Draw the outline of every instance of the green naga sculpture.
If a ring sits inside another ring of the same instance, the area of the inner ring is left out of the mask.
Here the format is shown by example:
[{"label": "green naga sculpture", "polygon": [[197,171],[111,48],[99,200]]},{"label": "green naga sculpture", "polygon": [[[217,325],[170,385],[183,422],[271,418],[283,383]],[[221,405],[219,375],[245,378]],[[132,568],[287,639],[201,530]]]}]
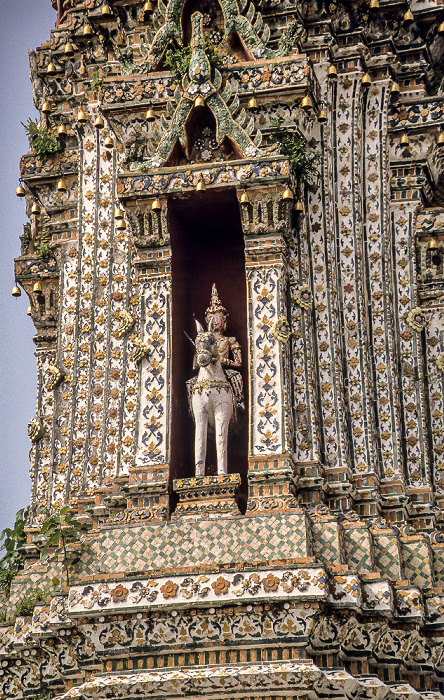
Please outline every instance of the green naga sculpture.
[{"label": "green naga sculpture", "polygon": [[[250,0],[220,0],[224,23],[223,32],[226,38],[233,33],[237,33],[251,60],[259,60],[274,57],[282,57],[288,55],[292,48],[304,33],[303,27],[297,18],[290,20],[280,39],[276,50],[270,50],[267,46],[270,36],[270,28],[268,24],[264,23],[260,12]],[[147,45],[144,50],[146,57],[143,62],[148,70],[153,70],[159,62],[168,45],[173,41],[182,46],[182,30],[181,21],[184,5],[184,0],[170,0],[165,4],[163,0],[159,0],[157,4],[157,10],[165,19],[160,23],[158,18],[154,17],[154,26],[157,31],[153,37],[147,28]]]},{"label": "green naga sculpture", "polygon": [[216,123],[216,138],[219,143],[226,137],[230,140],[239,158],[260,156],[259,146],[261,142],[261,134],[258,130],[253,140],[250,136],[254,129],[254,120],[240,105],[237,96],[232,97],[231,88],[227,84],[221,93],[222,78],[218,70],[214,68],[214,77],[212,77],[212,69],[205,52],[205,43],[203,35],[203,15],[196,11],[192,16],[192,37],[191,41],[192,53],[188,73],[182,80],[182,91],[176,90],[175,97],[178,102],[177,107],[173,110],[171,122],[164,123],[165,131],[150,162],[150,167],[160,167],[165,164],[178,139],[185,152],[187,148],[186,123],[195,104],[196,98],[200,96],[214,115]]}]

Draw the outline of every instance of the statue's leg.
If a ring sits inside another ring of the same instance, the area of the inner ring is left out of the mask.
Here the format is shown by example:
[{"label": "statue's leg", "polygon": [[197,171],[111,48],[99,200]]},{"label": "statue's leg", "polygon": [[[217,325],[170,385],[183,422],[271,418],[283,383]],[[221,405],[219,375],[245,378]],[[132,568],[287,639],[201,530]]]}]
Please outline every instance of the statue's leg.
[{"label": "statue's leg", "polygon": [[227,474],[227,461],[228,433],[229,425],[232,415],[233,409],[232,396],[231,392],[221,392],[215,406],[215,422],[216,442],[217,464],[217,470],[218,474]]},{"label": "statue's leg", "polygon": [[203,397],[200,395],[194,395],[192,401],[195,420],[195,476],[205,476],[205,466],[206,456],[207,438],[208,418],[206,410],[202,402]]}]

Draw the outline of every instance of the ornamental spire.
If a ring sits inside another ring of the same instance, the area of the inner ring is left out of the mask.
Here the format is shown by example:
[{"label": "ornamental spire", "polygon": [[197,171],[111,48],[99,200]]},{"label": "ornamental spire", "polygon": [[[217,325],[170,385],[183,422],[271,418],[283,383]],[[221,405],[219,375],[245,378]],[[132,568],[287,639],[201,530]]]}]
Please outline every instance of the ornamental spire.
[{"label": "ornamental spire", "polygon": [[208,325],[208,323],[210,318],[217,313],[222,313],[226,319],[228,315],[227,311],[220,301],[215,282],[212,286],[211,301],[210,306],[206,310],[205,314],[205,318]]}]

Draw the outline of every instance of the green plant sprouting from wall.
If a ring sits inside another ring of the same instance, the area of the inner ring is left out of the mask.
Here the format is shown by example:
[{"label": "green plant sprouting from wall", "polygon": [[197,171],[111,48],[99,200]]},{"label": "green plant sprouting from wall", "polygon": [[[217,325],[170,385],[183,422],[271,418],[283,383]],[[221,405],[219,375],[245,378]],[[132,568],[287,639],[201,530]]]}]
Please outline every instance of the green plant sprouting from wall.
[{"label": "green plant sprouting from wall", "polygon": [[16,616],[21,616],[25,617],[32,616],[35,605],[39,602],[43,601],[46,596],[47,591],[37,588],[30,588],[27,592],[19,601],[16,607],[15,612]]},{"label": "green plant sprouting from wall", "polygon": [[62,559],[66,574],[67,584],[70,585],[69,576],[69,566],[74,563],[77,555],[68,551],[68,545],[79,540],[80,536],[79,528],[81,528],[81,523],[68,514],[69,506],[64,506],[60,511],[56,511],[49,513],[43,522],[39,534],[44,538],[45,542],[42,552],[43,557],[52,549],[51,559],[56,558],[61,552],[63,556]]},{"label": "green plant sprouting from wall", "polygon": [[[192,51],[191,46],[177,47],[172,45],[167,50],[165,54],[165,65],[171,72],[174,78],[179,82],[188,71],[191,59]],[[205,47],[205,53],[212,68],[216,68],[220,70],[223,67],[221,61],[213,46],[206,44]]]},{"label": "green plant sprouting from wall", "polygon": [[60,151],[61,147],[59,142],[57,139],[54,131],[43,127],[39,124],[37,120],[33,120],[29,118],[26,124],[22,123],[27,134],[30,146],[36,155],[40,157],[52,155]]},{"label": "green plant sprouting from wall", "polygon": [[100,72],[98,68],[93,71],[93,76],[91,82],[91,88],[93,92],[95,97],[97,98],[100,87],[103,82],[104,78],[100,74]]},{"label": "green plant sprouting from wall", "polygon": [[320,174],[317,167],[322,154],[318,151],[313,151],[309,149],[307,139],[298,132],[290,130],[283,125],[284,119],[280,118],[273,122],[275,129],[270,136],[271,140],[278,145],[279,150],[281,154],[287,157],[293,170],[299,181],[309,185],[317,183],[320,177]]},{"label": "green plant sprouting from wall", "polygon": [[47,243],[42,243],[38,246],[37,251],[37,255],[42,258],[46,258],[50,256],[52,252],[51,246]]},{"label": "green plant sprouting from wall", "polygon": [[24,530],[28,513],[28,509],[21,509],[17,512],[15,523],[13,528],[5,528],[0,535],[0,549],[6,551],[0,561],[0,589],[6,597],[9,597],[11,585],[13,578],[23,567],[24,561],[22,548],[26,540],[26,535]]},{"label": "green plant sprouting from wall", "polygon": [[179,82],[187,72],[190,64],[192,51],[190,46],[180,47],[178,48],[173,46],[167,49],[165,56],[165,64],[167,68],[169,68],[174,78]]}]

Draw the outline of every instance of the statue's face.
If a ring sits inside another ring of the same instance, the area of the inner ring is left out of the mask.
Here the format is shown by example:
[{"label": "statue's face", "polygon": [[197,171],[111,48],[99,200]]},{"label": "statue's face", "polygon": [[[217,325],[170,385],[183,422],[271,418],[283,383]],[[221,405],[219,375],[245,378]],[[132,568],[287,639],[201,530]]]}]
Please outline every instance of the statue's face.
[{"label": "statue's face", "polygon": [[215,313],[212,317],[210,321],[209,327],[211,327],[211,330],[215,332],[223,332],[225,329],[225,318],[223,314],[221,313]]}]

